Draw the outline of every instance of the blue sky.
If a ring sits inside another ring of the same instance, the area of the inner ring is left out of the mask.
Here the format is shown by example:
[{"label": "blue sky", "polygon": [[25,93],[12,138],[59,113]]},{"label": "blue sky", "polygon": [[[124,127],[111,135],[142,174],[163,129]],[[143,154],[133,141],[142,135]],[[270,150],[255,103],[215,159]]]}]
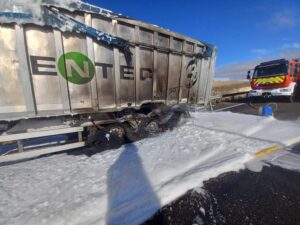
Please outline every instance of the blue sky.
[{"label": "blue sky", "polygon": [[218,47],[217,76],[224,76],[224,70],[230,76],[230,68],[237,65],[241,71],[236,73],[242,73],[241,63],[245,66],[245,71],[259,61],[281,57],[289,57],[300,56],[300,0],[294,0],[204,0],[171,0],[153,0],[149,1],[143,0],[103,0],[99,1],[93,0],[87,0],[88,2],[111,10],[136,19],[155,24],[179,33],[211,43]]}]

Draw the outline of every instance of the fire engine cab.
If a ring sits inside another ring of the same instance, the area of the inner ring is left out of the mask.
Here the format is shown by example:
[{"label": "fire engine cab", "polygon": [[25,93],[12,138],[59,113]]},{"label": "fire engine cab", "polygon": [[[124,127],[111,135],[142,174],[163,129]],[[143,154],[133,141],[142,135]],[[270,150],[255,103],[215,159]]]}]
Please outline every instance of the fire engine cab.
[{"label": "fire engine cab", "polygon": [[264,62],[255,67],[251,75],[251,69],[248,73],[247,78],[250,82],[251,86],[251,90],[248,95],[252,99],[260,97],[268,98],[271,97],[277,97],[282,96],[287,98],[290,102],[294,101],[297,90],[297,85],[300,89],[300,60],[298,59],[289,60],[283,59],[265,62]]}]

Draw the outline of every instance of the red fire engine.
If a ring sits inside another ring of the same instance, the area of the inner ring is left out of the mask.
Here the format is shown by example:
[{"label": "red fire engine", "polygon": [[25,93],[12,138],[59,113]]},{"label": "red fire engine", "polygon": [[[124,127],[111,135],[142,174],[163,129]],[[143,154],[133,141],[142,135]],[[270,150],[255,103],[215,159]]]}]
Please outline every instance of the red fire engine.
[{"label": "red fire engine", "polygon": [[252,89],[249,93],[249,97],[253,99],[260,97],[268,98],[273,96],[276,97],[282,96],[288,98],[292,102],[294,101],[297,89],[297,85],[300,89],[300,60],[298,59],[289,60],[283,59],[265,62],[264,62],[255,67],[252,76],[250,71],[248,71],[247,79],[250,80]]}]

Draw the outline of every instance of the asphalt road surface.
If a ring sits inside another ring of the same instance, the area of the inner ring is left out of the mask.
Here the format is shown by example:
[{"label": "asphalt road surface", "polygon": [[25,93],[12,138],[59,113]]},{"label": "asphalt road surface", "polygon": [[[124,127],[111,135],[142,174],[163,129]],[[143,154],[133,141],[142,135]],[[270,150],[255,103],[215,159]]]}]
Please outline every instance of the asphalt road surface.
[{"label": "asphalt road surface", "polygon": [[300,122],[300,102],[296,101],[298,102],[291,103],[281,100],[282,101],[277,100],[277,101],[271,99],[271,100],[266,101],[266,100],[249,104],[249,101],[246,99],[242,100],[233,102],[226,102],[218,104],[215,106],[213,106],[214,111],[215,110],[230,111],[236,113],[242,113],[247,114],[258,115],[259,113],[259,107],[261,107],[265,105],[270,105],[273,109],[274,117],[279,120],[291,121],[295,121]]},{"label": "asphalt road surface", "polygon": [[275,166],[271,167],[264,167],[260,173],[252,172],[248,170],[244,170],[238,173],[234,172],[224,174],[218,177],[205,182],[202,194],[194,191],[190,191],[179,199],[162,209],[150,220],[145,223],[145,225],[171,224],[174,225],[189,225],[196,224],[200,225],[204,224],[211,225],[289,225],[296,225],[300,224],[300,173],[287,170]]},{"label": "asphalt road surface", "polygon": [[[262,172],[253,172],[246,169],[239,172],[230,172],[205,182],[202,191],[189,191],[183,196],[172,203],[164,207],[143,225],[146,225],[225,225],[300,225],[300,172],[285,169],[275,166],[263,167]],[[282,101],[278,101],[273,104],[274,108],[274,117],[280,120],[287,120],[295,122],[300,122],[300,103],[289,103]],[[259,107],[271,102],[261,102],[248,105],[246,100],[238,102],[232,102],[222,103],[214,106],[215,111],[221,109],[237,113],[241,113],[257,115]],[[298,153],[300,158],[300,144],[293,147],[293,153]]]}]

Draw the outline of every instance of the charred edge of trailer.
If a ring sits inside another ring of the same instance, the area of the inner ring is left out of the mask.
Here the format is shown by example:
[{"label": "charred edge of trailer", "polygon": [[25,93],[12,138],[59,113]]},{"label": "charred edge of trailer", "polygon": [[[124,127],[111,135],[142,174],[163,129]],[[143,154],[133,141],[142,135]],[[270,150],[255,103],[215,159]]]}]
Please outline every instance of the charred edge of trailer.
[{"label": "charred edge of trailer", "polygon": [[109,125],[123,124],[121,128],[110,128],[121,133],[122,128],[126,133],[130,130],[138,131],[139,126],[145,126],[144,122],[168,121],[176,111],[184,112],[188,105],[207,104],[211,89],[216,57],[216,48],[206,43],[145,23],[115,14],[108,10],[77,1],[73,4],[65,5],[60,1],[50,0],[44,0],[40,6],[40,14],[33,13],[27,8],[21,12],[15,12],[12,0],[7,3],[12,9],[12,13],[0,9],[0,35],[1,39],[0,66],[0,127],[3,132],[11,131],[11,127],[19,126],[25,120],[32,122],[48,121],[53,118],[62,120],[63,127],[67,122],[70,127],[91,127],[97,131]]}]

